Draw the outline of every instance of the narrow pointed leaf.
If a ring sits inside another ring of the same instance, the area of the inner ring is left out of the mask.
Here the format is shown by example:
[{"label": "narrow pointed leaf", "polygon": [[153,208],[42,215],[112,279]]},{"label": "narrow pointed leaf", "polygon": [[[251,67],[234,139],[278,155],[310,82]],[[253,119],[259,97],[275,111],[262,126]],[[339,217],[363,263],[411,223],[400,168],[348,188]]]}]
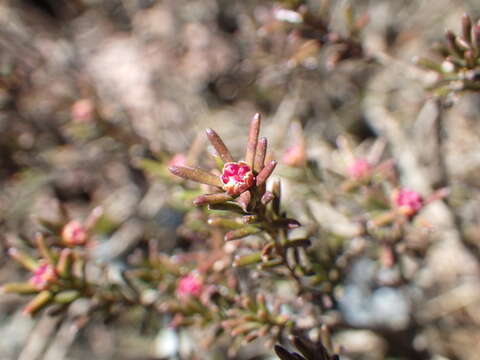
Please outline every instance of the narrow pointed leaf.
[{"label": "narrow pointed leaf", "polygon": [[198,197],[193,201],[194,205],[199,206],[209,204],[216,204],[223,203],[225,202],[233,199],[231,196],[225,193],[219,193],[215,194],[207,194],[201,195]]},{"label": "narrow pointed leaf", "polygon": [[310,261],[310,259],[306,252],[305,247],[297,247],[297,254],[299,261],[299,263],[304,271],[308,273],[310,273],[312,269],[312,265]]},{"label": "narrow pointed leaf", "polygon": [[[315,349],[308,343],[301,338],[297,336],[294,336],[292,341],[296,349],[304,356],[308,359],[314,359],[316,355],[315,353]],[[323,353],[322,355],[318,354],[319,355],[320,355],[319,359],[324,360]]]},{"label": "narrow pointed leaf", "polygon": [[250,343],[255,340],[259,337],[259,329],[256,329],[245,336],[243,340],[243,344],[248,345],[246,344]]},{"label": "narrow pointed leaf", "polygon": [[50,291],[46,290],[41,292],[28,303],[23,310],[23,314],[27,315],[29,314],[33,315],[38,311],[49,304],[53,296],[53,295]]},{"label": "narrow pointed leaf", "polygon": [[48,263],[53,265],[54,263],[54,259],[53,255],[48,247],[47,248],[43,234],[39,233],[37,233],[35,237],[37,247],[42,255],[42,256]]},{"label": "narrow pointed leaf", "polygon": [[269,202],[273,200],[275,196],[274,196],[272,192],[267,191],[267,192],[264,193],[261,199],[261,203],[264,205],[268,204]]},{"label": "narrow pointed leaf", "polygon": [[231,330],[230,335],[234,337],[237,336],[251,332],[253,330],[258,328],[259,326],[258,322],[248,322],[241,324],[233,329]]},{"label": "narrow pointed leaf", "polygon": [[275,258],[275,259],[270,260],[262,263],[258,265],[258,268],[261,270],[278,266],[282,264],[283,264],[283,259],[279,258]]},{"label": "narrow pointed leaf", "polygon": [[255,157],[254,165],[254,169],[257,173],[261,171],[263,169],[266,155],[267,147],[267,138],[263,137],[259,139],[256,150]]},{"label": "narrow pointed leaf", "polygon": [[228,149],[221,138],[220,137],[213,129],[207,128],[206,131],[207,136],[211,144],[212,144],[220,158],[221,158],[223,162],[234,162],[234,160]]},{"label": "narrow pointed leaf", "polygon": [[8,293],[27,294],[33,294],[38,292],[38,291],[35,286],[28,282],[20,282],[18,283],[9,283],[5,284],[1,287],[1,291],[4,293]]},{"label": "narrow pointed leaf", "polygon": [[56,269],[59,275],[63,278],[67,278],[71,276],[72,270],[72,251],[69,249],[63,249],[60,254],[60,256],[57,265],[56,264]]},{"label": "narrow pointed leaf", "polygon": [[272,160],[263,168],[257,176],[256,179],[256,183],[257,187],[263,185],[270,176],[275,168],[277,164],[277,161],[273,160]]},{"label": "narrow pointed leaf", "polygon": [[297,256],[295,249],[296,248],[287,248],[286,251],[285,257],[288,265],[289,265],[290,268],[294,268],[298,265]]},{"label": "narrow pointed leaf", "polygon": [[259,263],[263,260],[261,260],[261,255],[259,252],[255,252],[257,253],[254,253],[238,257],[237,256],[233,262],[233,267],[238,267],[250,265]]},{"label": "narrow pointed leaf", "polygon": [[181,177],[185,179],[190,180],[209,185],[215,186],[220,188],[222,187],[222,183],[219,177],[215,175],[201,169],[197,168],[193,168],[176,166],[171,166],[173,167],[169,167],[170,172],[177,176]]},{"label": "narrow pointed leaf", "polygon": [[91,212],[85,221],[84,225],[87,230],[92,230],[95,226],[102,216],[104,212],[103,208],[100,206],[96,206]]},{"label": "narrow pointed leaf", "polygon": [[462,16],[462,35],[464,40],[469,43],[471,42],[472,23],[470,18],[467,13]]},{"label": "narrow pointed leaf", "polygon": [[244,192],[235,200],[246,213],[248,211],[248,207],[250,203],[251,199],[251,194],[248,190]]},{"label": "narrow pointed leaf", "polygon": [[274,350],[278,357],[282,360],[297,360],[296,356],[295,358],[290,352],[289,353],[286,349],[279,345],[275,345]]},{"label": "narrow pointed leaf", "polygon": [[225,202],[227,203],[211,204],[207,207],[211,210],[215,210],[226,211],[234,212],[239,214],[244,215],[245,213],[242,209],[238,203],[234,202]]},{"label": "narrow pointed leaf", "polygon": [[275,214],[279,214],[280,210],[281,187],[281,184],[279,180],[275,181],[274,180],[272,187],[272,192],[274,196],[273,202],[272,205],[272,209]]},{"label": "narrow pointed leaf", "polygon": [[243,224],[231,219],[228,219],[219,217],[216,217],[208,219],[208,224],[214,226],[216,226],[227,229],[236,229],[241,228],[244,226]]},{"label": "narrow pointed leaf", "polygon": [[53,301],[58,304],[69,304],[74,301],[80,297],[80,293],[76,290],[66,290],[58,293],[54,296]]},{"label": "narrow pointed leaf", "polygon": [[476,49],[480,49],[480,24],[477,23],[474,27],[473,30],[474,39],[473,37],[474,44]]},{"label": "narrow pointed leaf", "polygon": [[463,55],[461,50],[458,45],[456,41],[456,37],[454,33],[449,30],[446,33],[447,44],[449,52],[454,56],[461,59]]},{"label": "narrow pointed leaf", "polygon": [[225,234],[225,241],[229,241],[238,239],[251,235],[258,233],[262,231],[260,228],[252,226],[247,226],[242,228],[230,231]]},{"label": "narrow pointed leaf", "polygon": [[259,131],[260,129],[261,117],[259,113],[256,113],[251,121],[245,157],[245,162],[253,169],[254,163],[256,150],[257,146]]}]

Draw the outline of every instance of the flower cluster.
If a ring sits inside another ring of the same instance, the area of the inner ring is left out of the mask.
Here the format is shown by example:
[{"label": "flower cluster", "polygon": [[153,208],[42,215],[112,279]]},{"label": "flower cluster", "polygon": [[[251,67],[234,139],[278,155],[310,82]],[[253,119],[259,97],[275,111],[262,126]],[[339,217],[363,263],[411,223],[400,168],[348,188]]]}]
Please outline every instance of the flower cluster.
[{"label": "flower cluster", "polygon": [[424,200],[422,196],[417,192],[409,189],[404,188],[395,191],[392,196],[394,204],[399,210],[400,212],[408,217],[414,216],[416,214],[423,208],[424,204]]},{"label": "flower cluster", "polygon": [[266,190],[265,183],[277,165],[276,161],[272,160],[265,164],[267,148],[267,138],[259,138],[261,119],[260,114],[256,114],[251,121],[248,142],[246,147],[245,160],[235,161],[227,147],[217,133],[211,129],[206,130],[207,137],[215,149],[224,166],[220,175],[197,168],[182,166],[170,166],[169,169],[174,175],[211,186],[214,192],[197,197],[194,201],[194,205],[213,205],[224,204],[232,201],[239,205],[246,212],[254,212],[255,207],[262,206],[260,200],[264,206],[272,194]]},{"label": "flower cluster", "polygon": [[38,233],[35,238],[35,247],[39,255],[38,257],[32,256],[27,252],[12,246],[9,250],[9,255],[32,274],[27,282],[7,283],[2,286],[4,292],[28,294],[35,294],[35,296],[24,308],[24,314],[32,314],[49,305],[58,304],[68,305],[78,298],[90,292],[89,286],[86,281],[84,272],[88,256],[87,252],[92,245],[91,241],[93,228],[104,211],[98,206],[92,210],[84,222],[70,219],[67,214],[63,213],[64,218],[57,222],[50,222],[43,219],[38,219],[45,228],[45,233]]}]

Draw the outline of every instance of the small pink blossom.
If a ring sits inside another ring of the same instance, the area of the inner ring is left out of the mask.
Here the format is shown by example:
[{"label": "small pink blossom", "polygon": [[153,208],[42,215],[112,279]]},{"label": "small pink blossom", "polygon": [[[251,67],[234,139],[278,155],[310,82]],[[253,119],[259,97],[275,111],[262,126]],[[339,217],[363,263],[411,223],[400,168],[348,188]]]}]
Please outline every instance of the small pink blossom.
[{"label": "small pink blossom", "polygon": [[178,283],[176,291],[178,296],[182,298],[186,297],[191,296],[197,297],[201,295],[203,288],[202,279],[197,275],[193,274],[189,274],[181,278]]},{"label": "small pink blossom", "polygon": [[424,201],[422,196],[417,192],[406,188],[397,190],[393,194],[393,201],[396,207],[405,215],[409,217],[414,215],[421,210],[424,205]]},{"label": "small pink blossom", "polygon": [[46,289],[52,282],[56,281],[58,277],[55,268],[51,265],[47,263],[42,263],[44,264],[39,265],[37,269],[34,271],[32,276],[29,281],[36,289],[40,291]]},{"label": "small pink blossom", "polygon": [[253,173],[250,167],[244,162],[226,162],[224,166],[221,178],[223,185],[223,189],[230,195],[239,195],[253,186],[255,178]]},{"label": "small pink blossom", "polygon": [[369,176],[372,170],[372,165],[366,159],[362,158],[357,158],[359,159],[355,159],[348,167],[347,170],[348,174],[352,179],[357,180],[365,179],[368,175]]},{"label": "small pink blossom", "polygon": [[87,123],[91,121],[94,117],[95,107],[93,101],[89,99],[80,99],[75,102],[72,106],[71,111],[71,116],[74,122],[79,123]]},{"label": "small pink blossom", "polygon": [[63,242],[67,245],[74,246],[85,245],[89,237],[88,232],[84,225],[79,222],[75,220],[72,220],[65,225],[62,230],[62,238]]},{"label": "small pink blossom", "polygon": [[297,144],[287,148],[284,152],[282,158],[282,162],[287,165],[289,166],[296,167],[301,167],[305,165],[307,160],[306,155],[305,147],[299,144]]},{"label": "small pink blossom", "polygon": [[175,166],[180,167],[184,167],[188,165],[187,162],[187,158],[184,154],[180,153],[179,153],[177,154],[176,154],[169,160],[168,165],[170,167]]}]

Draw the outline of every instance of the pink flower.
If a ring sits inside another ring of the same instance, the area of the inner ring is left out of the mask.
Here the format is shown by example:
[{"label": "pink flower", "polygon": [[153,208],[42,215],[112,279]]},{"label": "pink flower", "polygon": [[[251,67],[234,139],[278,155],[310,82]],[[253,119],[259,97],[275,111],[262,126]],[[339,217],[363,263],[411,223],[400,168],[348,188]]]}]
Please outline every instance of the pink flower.
[{"label": "pink flower", "polygon": [[46,289],[52,282],[56,281],[58,277],[55,268],[51,265],[47,263],[44,263],[39,265],[33,274],[29,281],[36,289],[40,291]]},{"label": "pink flower", "polygon": [[404,188],[397,190],[393,193],[393,201],[396,207],[405,215],[409,217],[414,215],[421,210],[424,205],[424,201],[422,197],[418,192]]},{"label": "pink flower", "polygon": [[250,167],[244,162],[228,162],[224,164],[223,171],[221,178],[223,185],[223,189],[230,195],[239,195],[253,186],[255,178],[253,173]]},{"label": "pink flower", "polygon": [[301,167],[305,165],[307,160],[306,155],[305,147],[301,145],[297,144],[287,148],[284,152],[282,158],[282,162],[287,165],[289,166],[296,167]]},{"label": "pink flower", "polygon": [[169,167],[174,166],[181,166],[183,167],[188,165],[187,162],[187,158],[184,154],[180,153],[178,153],[173,156],[168,163],[168,165]]},{"label": "pink flower", "polygon": [[186,297],[191,296],[197,297],[201,295],[203,289],[203,285],[201,279],[198,275],[193,274],[189,274],[181,278],[178,283],[176,291],[178,296],[182,298]]},{"label": "pink flower", "polygon": [[93,102],[89,99],[80,99],[75,102],[72,106],[71,111],[71,116],[74,122],[79,123],[87,123],[91,121],[94,117],[95,107]]},{"label": "pink flower", "polygon": [[66,224],[63,228],[62,233],[62,238],[63,242],[67,245],[74,246],[83,245],[88,241],[89,235],[87,230],[79,221],[72,220]]},{"label": "pink flower", "polygon": [[352,179],[356,180],[360,180],[365,178],[369,175],[370,175],[372,168],[371,164],[365,159],[361,158],[359,158],[349,165],[347,169],[348,174]]}]

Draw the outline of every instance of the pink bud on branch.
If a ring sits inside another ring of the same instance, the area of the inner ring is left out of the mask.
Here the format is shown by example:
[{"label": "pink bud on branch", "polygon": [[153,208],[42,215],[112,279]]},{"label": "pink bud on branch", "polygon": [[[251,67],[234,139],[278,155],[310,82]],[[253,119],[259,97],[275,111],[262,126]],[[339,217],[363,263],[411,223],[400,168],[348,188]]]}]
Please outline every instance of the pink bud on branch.
[{"label": "pink bud on branch", "polygon": [[301,167],[306,165],[307,159],[306,150],[304,144],[296,144],[287,148],[284,152],[282,156],[282,163],[292,167]]},{"label": "pink bud on branch", "polygon": [[65,225],[62,230],[62,239],[65,244],[70,246],[74,246],[85,245],[88,240],[89,236],[87,229],[79,221],[73,220]]},{"label": "pink bud on branch", "polygon": [[357,159],[348,166],[347,171],[349,176],[354,180],[360,180],[364,179],[370,175],[372,170],[372,166],[371,165],[366,159],[360,158],[358,159]]},{"label": "pink bud on branch", "polygon": [[198,275],[192,274],[188,274],[180,279],[178,283],[176,291],[178,296],[182,298],[193,296],[194,297],[198,297],[201,295],[203,288],[202,280]]},{"label": "pink bud on branch", "polygon": [[34,271],[32,276],[29,281],[36,289],[40,291],[47,289],[50,284],[58,279],[57,273],[54,267],[51,264],[45,263],[38,266],[38,268]]},{"label": "pink bud on branch", "polygon": [[413,216],[417,213],[422,209],[424,205],[424,201],[422,196],[418,192],[408,189],[403,188],[395,191],[392,197],[394,204],[400,212],[409,217]]}]

